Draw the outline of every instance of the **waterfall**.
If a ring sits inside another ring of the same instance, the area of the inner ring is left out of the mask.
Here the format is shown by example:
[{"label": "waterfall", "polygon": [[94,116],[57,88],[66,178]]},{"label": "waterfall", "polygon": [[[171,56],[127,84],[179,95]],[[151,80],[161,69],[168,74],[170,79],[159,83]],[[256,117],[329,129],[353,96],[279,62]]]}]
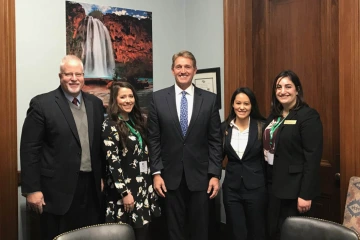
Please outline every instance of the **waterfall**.
[{"label": "waterfall", "polygon": [[102,22],[99,20],[88,15],[88,20],[86,29],[86,37],[84,49],[85,55],[84,63],[85,77],[99,77],[112,78],[114,71],[115,63],[111,40],[109,32]]}]

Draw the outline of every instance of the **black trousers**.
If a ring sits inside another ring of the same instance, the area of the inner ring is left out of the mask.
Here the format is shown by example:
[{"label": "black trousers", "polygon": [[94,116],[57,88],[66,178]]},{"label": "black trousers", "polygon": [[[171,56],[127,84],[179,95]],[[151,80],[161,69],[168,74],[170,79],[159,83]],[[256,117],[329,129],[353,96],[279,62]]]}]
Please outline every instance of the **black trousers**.
[{"label": "black trousers", "polygon": [[141,228],[134,228],[135,238],[137,240],[151,240],[151,238],[149,230],[149,224],[145,225]]},{"label": "black trousers", "polygon": [[242,183],[240,189],[233,189],[224,184],[223,187],[223,199],[226,216],[226,227],[231,240],[266,240],[266,221],[267,199],[266,187],[264,186],[257,189],[251,190],[246,189]]},{"label": "black trousers", "polygon": [[268,217],[268,221],[269,239],[276,240],[280,240],[282,226],[286,218],[290,216],[308,216],[311,214],[311,210],[305,213],[299,213],[297,209],[297,205],[298,199],[280,199],[269,193]]},{"label": "black trousers", "polygon": [[165,212],[166,216],[169,240],[208,240],[209,209],[209,196],[206,191],[190,191],[187,186],[184,174],[179,187],[177,190],[168,190],[165,196]]},{"label": "black trousers", "polygon": [[[100,206],[96,192],[95,182],[94,180],[93,173],[89,172],[80,172],[74,197],[70,207],[68,211],[63,215],[56,215],[45,211],[40,215],[41,229],[42,240],[51,240],[58,235],[65,232],[79,228],[92,225],[99,223],[99,212]],[[45,204],[46,202],[46,195],[45,197]]]}]

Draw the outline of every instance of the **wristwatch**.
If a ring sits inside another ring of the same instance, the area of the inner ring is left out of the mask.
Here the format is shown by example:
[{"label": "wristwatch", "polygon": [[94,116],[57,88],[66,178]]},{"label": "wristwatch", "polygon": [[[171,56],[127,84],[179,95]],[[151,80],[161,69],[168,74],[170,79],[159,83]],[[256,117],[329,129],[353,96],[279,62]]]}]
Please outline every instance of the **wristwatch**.
[{"label": "wristwatch", "polygon": [[122,198],[126,197],[129,193],[128,192],[127,190],[121,193]]}]

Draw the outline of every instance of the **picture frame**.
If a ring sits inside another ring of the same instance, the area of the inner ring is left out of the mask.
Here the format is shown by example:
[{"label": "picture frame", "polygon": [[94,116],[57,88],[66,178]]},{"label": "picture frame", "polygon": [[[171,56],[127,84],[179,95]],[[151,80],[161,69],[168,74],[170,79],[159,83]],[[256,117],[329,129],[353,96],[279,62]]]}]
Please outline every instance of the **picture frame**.
[{"label": "picture frame", "polygon": [[198,69],[195,75],[194,76],[192,81],[195,86],[204,90],[212,92],[216,94],[217,96],[217,104],[220,110],[222,108],[221,99],[221,88],[220,71],[220,67],[216,67],[214,68]]}]

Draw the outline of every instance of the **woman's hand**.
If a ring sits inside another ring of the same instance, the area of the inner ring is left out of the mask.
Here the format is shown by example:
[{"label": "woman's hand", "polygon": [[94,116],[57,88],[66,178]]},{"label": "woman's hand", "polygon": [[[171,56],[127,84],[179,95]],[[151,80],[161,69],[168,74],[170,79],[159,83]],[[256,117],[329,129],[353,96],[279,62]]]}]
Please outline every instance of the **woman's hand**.
[{"label": "woman's hand", "polygon": [[299,197],[298,200],[297,208],[299,212],[300,213],[304,213],[310,210],[312,202],[312,200],[305,200]]},{"label": "woman's hand", "polygon": [[128,192],[128,195],[124,197],[123,198],[124,210],[127,212],[131,212],[134,208],[134,199],[131,193],[132,192]]}]

